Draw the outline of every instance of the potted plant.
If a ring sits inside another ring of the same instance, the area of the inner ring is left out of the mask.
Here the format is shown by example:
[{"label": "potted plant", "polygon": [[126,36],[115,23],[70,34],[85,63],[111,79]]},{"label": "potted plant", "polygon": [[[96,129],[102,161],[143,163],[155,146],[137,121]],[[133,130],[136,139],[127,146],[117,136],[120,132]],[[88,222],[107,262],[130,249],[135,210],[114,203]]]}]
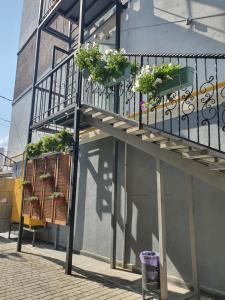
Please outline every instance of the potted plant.
[{"label": "potted plant", "polygon": [[23,180],[22,183],[23,186],[26,187],[30,187],[32,184],[32,182],[28,180]]},{"label": "potted plant", "polygon": [[47,172],[44,173],[39,176],[39,179],[43,181],[51,179],[52,177],[51,173]]},{"label": "potted plant", "polygon": [[34,207],[39,207],[39,203],[40,205],[38,197],[34,196],[30,196],[30,197],[24,199],[24,201],[28,202],[30,204]]},{"label": "potted plant", "polygon": [[182,68],[179,64],[172,65],[174,64],[170,63],[168,64],[164,64],[156,66],[151,66],[147,65],[142,68],[140,73],[137,77],[135,82],[134,91],[140,92],[147,95],[147,101],[144,105],[148,107],[151,104],[158,104],[161,100],[161,96],[170,94],[175,91],[180,90],[193,84],[194,69],[190,67],[186,67]]},{"label": "potted plant", "polygon": [[99,45],[95,44],[87,44],[76,52],[76,56],[75,61],[76,64],[82,72],[84,78],[105,86],[108,87],[118,84],[122,81],[130,77],[134,70],[133,64],[131,63],[125,55],[124,49],[118,50],[107,49],[103,54],[99,49]]},{"label": "potted plant", "polygon": [[59,192],[54,192],[50,197],[54,202],[56,205],[60,205],[65,202],[65,197],[63,193]]}]

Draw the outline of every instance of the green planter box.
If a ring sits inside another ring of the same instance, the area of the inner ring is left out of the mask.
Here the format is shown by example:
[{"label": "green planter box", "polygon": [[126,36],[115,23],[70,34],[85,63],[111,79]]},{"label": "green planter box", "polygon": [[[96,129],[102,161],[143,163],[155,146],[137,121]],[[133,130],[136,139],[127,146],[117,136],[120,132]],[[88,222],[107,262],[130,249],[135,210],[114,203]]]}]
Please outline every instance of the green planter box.
[{"label": "green planter box", "polygon": [[104,86],[109,87],[110,87],[114,86],[118,84],[122,81],[126,80],[127,79],[131,76],[131,67],[129,66],[124,70],[124,74],[120,77],[116,78],[111,81],[108,82],[104,84]]},{"label": "green planter box", "polygon": [[184,67],[174,73],[174,75],[172,75],[173,79],[166,82],[160,85],[159,90],[159,95],[161,96],[173,93],[175,91],[177,91],[192,85],[193,83],[194,72],[195,72],[194,68],[190,67]]}]

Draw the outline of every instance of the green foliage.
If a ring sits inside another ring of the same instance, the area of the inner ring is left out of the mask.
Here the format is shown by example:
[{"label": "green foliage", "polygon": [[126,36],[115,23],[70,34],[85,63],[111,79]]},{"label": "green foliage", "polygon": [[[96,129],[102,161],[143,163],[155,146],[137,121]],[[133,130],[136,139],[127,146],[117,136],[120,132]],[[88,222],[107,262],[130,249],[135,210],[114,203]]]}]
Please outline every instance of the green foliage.
[{"label": "green foliage", "polygon": [[57,132],[57,136],[59,143],[58,148],[61,149],[59,150],[64,152],[66,151],[73,146],[73,142],[74,142],[72,133],[71,133],[67,130],[66,129],[62,129],[58,134]]},{"label": "green foliage", "polygon": [[25,153],[27,158],[36,157],[40,156],[43,152],[42,141],[40,140],[39,142],[31,143],[26,145],[25,149]]},{"label": "green foliage", "polygon": [[42,141],[42,153],[45,153],[57,151],[59,150],[60,146],[59,147],[60,142],[57,135],[53,135],[49,136],[44,136],[41,141]]},{"label": "green foliage", "polygon": [[32,197],[26,198],[25,197],[24,201],[32,202],[33,201],[39,201],[38,197],[34,196],[30,196]]},{"label": "green foliage", "polygon": [[39,180],[45,180],[50,178],[53,176],[48,172],[46,173],[41,174],[39,178],[41,179]]},{"label": "green foliage", "polygon": [[148,66],[148,65],[142,68],[141,73],[137,76],[134,88],[134,90],[140,92],[144,94],[147,94],[148,98],[148,103],[147,101],[146,106],[153,103],[157,104],[160,100],[159,93],[160,84],[161,85],[169,80],[173,80],[173,75],[176,71],[180,69],[180,65],[178,64],[174,65],[171,63],[168,64],[164,64],[157,66]]},{"label": "green foliage", "polygon": [[31,181],[25,180],[23,180],[22,183],[23,186],[27,186],[32,184]]},{"label": "green foliage", "polygon": [[52,195],[50,197],[51,199],[64,198],[64,194],[60,192],[56,192],[52,193]]},{"label": "green foliage", "polygon": [[134,69],[129,61],[126,56],[122,55],[125,53],[122,49],[120,51],[108,49],[104,54],[99,51],[99,45],[92,45],[88,44],[81,48],[76,54],[75,62],[81,71],[87,70],[90,75],[89,79],[100,84],[104,85],[121,77],[125,73],[126,68],[130,67],[134,70]]},{"label": "green foliage", "polygon": [[25,154],[27,159],[38,157],[43,154],[45,153],[54,152],[65,152],[69,150],[69,148],[71,148],[73,144],[73,135],[68,130],[64,129],[63,128],[60,132],[53,135],[44,136],[40,141],[28,144],[25,149]]}]

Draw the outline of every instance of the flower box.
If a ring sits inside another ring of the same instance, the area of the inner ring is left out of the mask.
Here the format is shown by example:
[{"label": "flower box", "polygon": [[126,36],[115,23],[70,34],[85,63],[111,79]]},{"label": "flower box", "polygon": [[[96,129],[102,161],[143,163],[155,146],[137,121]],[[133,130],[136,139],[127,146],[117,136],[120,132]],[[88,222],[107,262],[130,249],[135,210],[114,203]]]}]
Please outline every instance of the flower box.
[{"label": "flower box", "polygon": [[131,75],[131,66],[129,66],[124,70],[124,74],[121,76],[117,78],[115,78],[110,81],[106,82],[104,85],[106,87],[111,87],[116,85],[123,81],[128,79]]},{"label": "flower box", "polygon": [[174,92],[182,89],[192,85],[193,83],[194,72],[195,72],[194,68],[190,67],[184,67],[174,72],[173,76],[172,74],[173,79],[167,81],[159,86],[159,95],[162,96],[170,94]]}]

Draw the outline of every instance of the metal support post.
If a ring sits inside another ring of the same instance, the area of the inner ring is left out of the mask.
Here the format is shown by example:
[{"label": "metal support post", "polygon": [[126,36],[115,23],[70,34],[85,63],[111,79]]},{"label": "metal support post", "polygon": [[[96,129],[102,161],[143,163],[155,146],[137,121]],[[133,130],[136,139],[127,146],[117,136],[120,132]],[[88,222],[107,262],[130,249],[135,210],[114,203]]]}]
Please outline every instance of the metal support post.
[{"label": "metal support post", "polygon": [[[69,203],[68,212],[67,238],[66,256],[65,273],[68,275],[70,275],[72,271],[72,259],[73,251],[74,229],[74,224],[77,191],[77,179],[79,152],[79,142],[80,120],[80,110],[82,91],[82,75],[80,71],[78,74],[78,87],[77,91],[76,104],[74,114],[74,140],[73,151],[72,168],[73,166],[72,175],[72,179],[71,183],[72,191]],[[80,9],[79,32],[79,48],[84,42],[85,17],[86,0],[80,0]]]},{"label": "metal support post", "polygon": [[[30,143],[32,139],[32,130],[30,129],[32,124],[34,110],[35,96],[35,85],[37,81],[38,74],[39,56],[40,51],[41,35],[41,28],[39,27],[37,28],[36,37],[35,60],[34,71],[33,82],[32,91],[31,108],[30,113],[29,128],[28,132],[27,143]],[[20,214],[19,230],[17,244],[17,251],[21,253],[22,246],[23,226],[24,226],[23,207],[23,198],[22,200]],[[39,21],[41,18],[41,16],[43,8],[43,0],[40,0],[39,11]],[[25,157],[24,168],[24,178],[26,175],[26,167],[27,163]]]},{"label": "metal support post", "polygon": [[193,178],[191,175],[187,175],[187,191],[188,203],[189,223],[190,240],[191,248],[191,253],[192,269],[193,281],[194,295],[194,299],[199,300],[200,298],[200,291],[198,274],[197,255],[196,233],[195,226],[195,211],[193,197]]},{"label": "metal support post", "polygon": [[165,207],[164,188],[163,177],[161,165],[161,162],[157,157],[156,162],[156,172],[157,188],[157,192],[158,214],[158,218],[159,238],[159,242],[160,264],[160,299],[163,300],[167,300],[168,298],[167,277],[167,272],[166,251],[166,235],[165,214]]}]

